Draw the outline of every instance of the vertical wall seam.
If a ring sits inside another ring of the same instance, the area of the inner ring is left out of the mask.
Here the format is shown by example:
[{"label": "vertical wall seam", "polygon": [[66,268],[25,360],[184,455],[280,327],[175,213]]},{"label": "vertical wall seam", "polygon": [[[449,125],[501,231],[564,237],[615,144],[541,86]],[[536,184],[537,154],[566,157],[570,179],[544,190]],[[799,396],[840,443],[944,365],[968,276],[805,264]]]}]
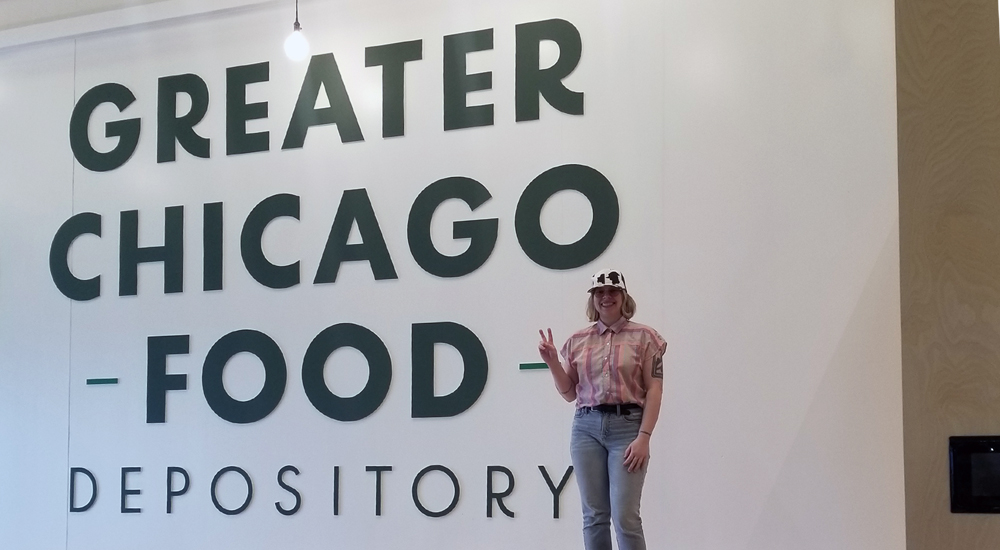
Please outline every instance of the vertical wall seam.
[{"label": "vertical wall seam", "polygon": [[[72,387],[73,329],[73,300],[69,300],[69,328],[67,370],[67,413],[66,436],[66,452],[67,476],[70,475],[71,427]],[[72,104],[75,105],[77,94],[77,54],[78,40],[73,38],[73,65]],[[74,157],[71,151],[69,158],[71,165],[71,217],[75,212],[75,178],[76,166]],[[69,502],[65,502],[66,523],[65,528],[65,549],[69,550],[69,523],[70,519]],[[67,477],[67,496],[70,496],[68,488],[71,480]]]}]

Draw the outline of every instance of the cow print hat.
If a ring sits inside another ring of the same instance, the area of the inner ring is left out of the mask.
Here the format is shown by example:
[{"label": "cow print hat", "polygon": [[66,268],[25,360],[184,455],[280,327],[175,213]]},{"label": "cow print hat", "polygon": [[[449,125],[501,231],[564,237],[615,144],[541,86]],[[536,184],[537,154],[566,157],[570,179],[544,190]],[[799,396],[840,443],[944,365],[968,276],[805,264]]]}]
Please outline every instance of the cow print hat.
[{"label": "cow print hat", "polygon": [[607,269],[602,271],[601,271],[592,276],[592,284],[588,292],[592,291],[597,288],[604,286],[610,286],[618,288],[627,293],[627,290],[624,276],[619,270]]}]

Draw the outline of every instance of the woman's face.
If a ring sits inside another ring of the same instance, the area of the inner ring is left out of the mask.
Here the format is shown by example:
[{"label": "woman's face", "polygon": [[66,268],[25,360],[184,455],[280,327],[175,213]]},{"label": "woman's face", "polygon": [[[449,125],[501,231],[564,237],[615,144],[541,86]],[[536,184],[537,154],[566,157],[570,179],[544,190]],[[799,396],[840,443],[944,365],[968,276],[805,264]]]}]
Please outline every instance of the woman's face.
[{"label": "woman's face", "polygon": [[621,316],[624,299],[624,294],[620,289],[610,286],[602,286],[592,291],[592,296],[594,308],[598,313],[601,320],[606,324],[612,324],[618,320]]}]

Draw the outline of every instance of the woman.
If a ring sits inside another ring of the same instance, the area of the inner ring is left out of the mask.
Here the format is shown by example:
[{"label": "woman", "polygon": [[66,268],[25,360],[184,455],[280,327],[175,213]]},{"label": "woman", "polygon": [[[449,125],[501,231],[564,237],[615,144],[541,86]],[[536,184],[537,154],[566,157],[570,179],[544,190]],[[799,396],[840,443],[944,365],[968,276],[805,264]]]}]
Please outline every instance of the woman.
[{"label": "woman", "polygon": [[649,456],[649,442],[657,421],[662,397],[662,358],[667,344],[655,330],[630,320],[637,306],[627,291],[624,276],[618,270],[605,270],[593,275],[587,306],[587,316],[594,324],[573,334],[561,348],[562,363],[555,348],[551,328],[547,334],[540,330],[539,354],[548,366],[560,395],[568,402],[577,401],[571,437],[571,454],[581,497],[583,513],[583,531],[586,550],[612,550],[610,524],[614,523],[619,550],[645,550],[646,546],[639,512],[641,493]]}]

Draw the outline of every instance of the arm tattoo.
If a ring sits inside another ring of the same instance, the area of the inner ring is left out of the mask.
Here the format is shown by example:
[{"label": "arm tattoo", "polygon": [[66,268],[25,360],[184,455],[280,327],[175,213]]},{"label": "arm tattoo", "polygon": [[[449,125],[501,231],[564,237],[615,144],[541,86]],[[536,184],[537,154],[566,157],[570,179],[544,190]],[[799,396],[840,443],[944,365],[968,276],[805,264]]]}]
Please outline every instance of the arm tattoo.
[{"label": "arm tattoo", "polygon": [[657,357],[653,365],[651,376],[654,378],[663,379],[663,366],[662,357]]}]

